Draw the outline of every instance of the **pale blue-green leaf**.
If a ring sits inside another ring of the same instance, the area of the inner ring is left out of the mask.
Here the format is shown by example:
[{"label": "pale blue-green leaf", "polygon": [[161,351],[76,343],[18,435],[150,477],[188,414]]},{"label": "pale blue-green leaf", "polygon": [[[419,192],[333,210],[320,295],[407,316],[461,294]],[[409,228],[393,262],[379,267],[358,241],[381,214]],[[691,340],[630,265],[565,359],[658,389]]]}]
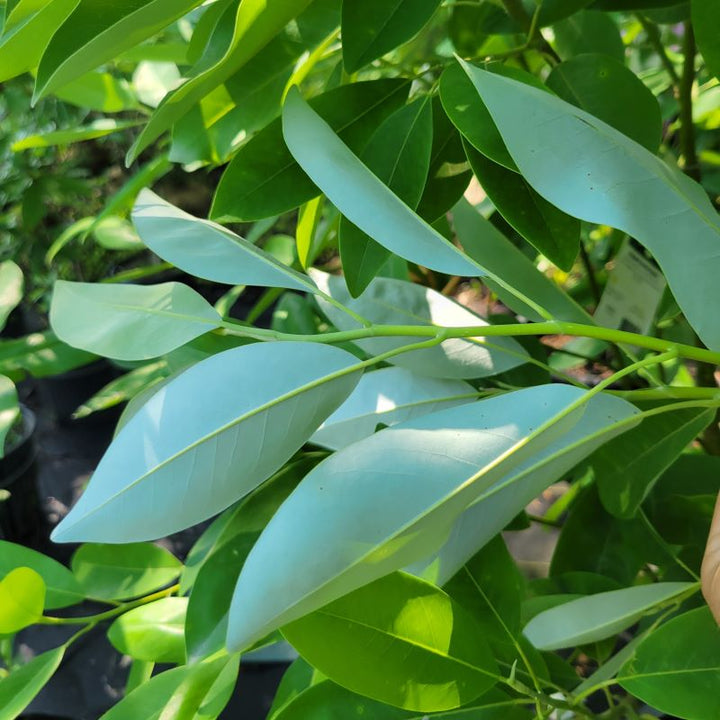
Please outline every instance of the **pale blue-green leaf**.
[{"label": "pale blue-green leaf", "polygon": [[288,147],[301,167],[345,217],[380,244],[403,257],[419,264],[448,274],[477,276],[483,273],[453,245],[419,217],[378,179],[348,148],[329,126],[303,99],[296,87],[288,94],[283,111],[283,134]]},{"label": "pale blue-green leaf", "polygon": [[524,627],[523,632],[536,648],[542,650],[553,650],[595,642],[615,635],[633,625],[644,615],[664,605],[693,586],[689,583],[668,582],[637,586],[586,596],[552,608],[537,615]]},{"label": "pale blue-green leaf", "polygon": [[[232,648],[245,648],[270,631],[304,615],[365,584],[435,553],[446,541],[458,516],[492,485],[562,437],[583,417],[583,407],[569,409],[583,396],[583,391],[567,385],[539,386],[430,414],[379,432],[335,453],[310,472],[270,521],[248,557],[239,579],[231,607],[228,645]],[[396,499],[391,503],[385,501],[389,493]]]},{"label": "pale blue-green leaf", "polygon": [[6,375],[0,375],[0,458],[4,457],[5,449],[5,444],[8,434],[20,415],[17,391],[14,383]]},{"label": "pale blue-green leaf", "polygon": [[463,567],[476,553],[552,483],[560,479],[579,462],[608,440],[638,423],[631,419],[639,413],[636,408],[623,400],[607,395],[600,395],[589,400],[582,416],[574,426],[518,467],[483,491],[479,498],[456,520],[446,542],[434,556],[409,566],[408,570],[441,586]]},{"label": "pale blue-green leaf", "polygon": [[13,670],[10,674],[0,681],[0,720],[15,720],[30,703],[50,679],[62,661],[66,646],[64,645],[38,655],[27,663]]},{"label": "pale blue-green leaf", "polygon": [[306,276],[290,268],[253,244],[215,223],[192,216],[167,202],[146,188],[140,192],[133,211],[132,219],[143,242],[159,256],[185,271],[199,277],[217,282],[235,285],[251,285],[269,287],[281,287],[312,292],[316,290],[314,283]]},{"label": "pale blue-green leaf", "polygon": [[[683,312],[704,343],[714,349],[720,349],[720,328],[706,307],[720,303],[720,285],[716,282],[720,267],[720,220],[704,189],[677,169],[666,164],[643,147],[600,120],[545,92],[463,63],[464,67],[494,119],[512,156],[525,178],[545,198],[567,213],[593,223],[610,225],[626,232],[647,247],[660,265]],[[678,237],[686,238],[686,242],[678,243]]]},{"label": "pale blue-green leaf", "polygon": [[[357,298],[352,298],[342,277],[329,275],[317,270],[311,270],[311,276],[322,291],[361,316],[377,324],[453,327],[467,327],[488,325],[487,321],[440,293],[417,284],[392,278],[378,277],[371,281],[366,290]],[[492,376],[521,365],[527,361],[527,353],[513,338],[487,337],[449,339],[437,346],[402,354],[392,358],[390,362],[422,375],[444,378],[462,379]],[[416,339],[404,337],[362,339],[355,343],[373,356],[416,342]],[[318,298],[318,303],[326,316],[339,330],[349,330],[361,327],[359,322],[322,298]]]},{"label": "pale blue-green leaf", "polygon": [[74,10],[55,31],[41,58],[36,79],[35,99],[39,98],[113,59],[121,53],[134,47],[164,28],[199,4],[202,0],[119,0],[109,5],[101,0],[80,0]]},{"label": "pale blue-green leaf", "polygon": [[12,311],[20,302],[22,298],[24,284],[22,271],[16,263],[11,260],[6,260],[0,264],[0,330],[4,327],[8,317]]},{"label": "pale blue-green leaf", "polygon": [[138,360],[154,358],[169,352],[220,325],[221,317],[197,292],[182,284],[173,282],[150,286],[111,284],[76,283],[65,281],[56,281],[50,312],[50,324],[59,338],[74,347],[121,360]]},{"label": "pale blue-green leaf", "polygon": [[200,61],[201,71],[168,95],[158,107],[141,134],[129,151],[127,161],[132,163],[143,150],[196,104],[201,99],[243,67],[254,56],[288,23],[309,5],[310,0],[243,0],[236,9],[232,36],[223,55],[211,64]]},{"label": "pale blue-green leaf", "polygon": [[477,398],[479,394],[470,384],[457,380],[424,377],[398,367],[381,369],[364,375],[351,395],[320,427],[311,438],[311,442],[335,451],[373,434],[379,424],[389,426],[433,412],[469,402]]},{"label": "pale blue-green leaf", "polygon": [[53,539],[63,542],[76,541],[125,542],[162,537],[216,514],[251,491],[284,464],[353,390],[361,375],[353,355],[331,346],[309,343],[281,342],[253,344],[222,352],[196,364],[159,389],[146,404],[122,428],[101,461],[83,496],[54,532]]}]

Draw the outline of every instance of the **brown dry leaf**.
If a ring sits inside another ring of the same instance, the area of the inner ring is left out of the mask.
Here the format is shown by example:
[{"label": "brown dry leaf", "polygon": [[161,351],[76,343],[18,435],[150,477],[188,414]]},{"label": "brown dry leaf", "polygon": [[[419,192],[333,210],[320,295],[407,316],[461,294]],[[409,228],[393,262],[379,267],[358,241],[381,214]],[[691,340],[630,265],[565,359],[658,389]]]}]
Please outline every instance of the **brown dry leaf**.
[{"label": "brown dry leaf", "polygon": [[702,592],[716,620],[720,626],[720,492],[715,507],[714,514],[702,564],[701,572]]}]

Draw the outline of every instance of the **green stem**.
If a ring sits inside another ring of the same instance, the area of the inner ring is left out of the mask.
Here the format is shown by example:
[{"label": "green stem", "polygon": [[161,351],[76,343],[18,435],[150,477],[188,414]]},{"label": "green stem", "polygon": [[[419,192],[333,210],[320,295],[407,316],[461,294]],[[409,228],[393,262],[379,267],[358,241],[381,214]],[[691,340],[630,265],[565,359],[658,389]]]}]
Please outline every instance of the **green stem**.
[{"label": "green stem", "polygon": [[661,62],[668,73],[672,83],[677,89],[680,83],[680,77],[668,55],[662,40],[658,26],[639,13],[635,15],[643,28],[651,44],[660,57]]},{"label": "green stem", "polygon": [[683,156],[685,173],[697,182],[701,181],[700,166],[696,152],[695,131],[693,116],[693,108],[692,93],[695,76],[695,64],[696,46],[693,28],[691,22],[686,22],[683,46],[684,57],[682,74],[678,90],[678,100],[680,107],[680,131],[681,151]]},{"label": "green stem", "polygon": [[119,606],[104,612],[89,616],[84,616],[64,618],[52,616],[44,616],[39,620],[39,624],[56,625],[88,625],[88,629],[102,621],[110,620],[132,609],[155,601],[173,594],[179,590],[179,583],[170,587],[130,602],[120,604]]},{"label": "green stem", "polygon": [[561,335],[588,337],[615,343],[625,343],[657,352],[673,351],[677,356],[715,365],[720,364],[720,353],[660,338],[649,337],[630,332],[576,323],[553,321],[534,323],[443,328],[436,326],[406,325],[374,325],[370,327],[313,335],[289,334],[257,328],[244,327],[239,324],[226,320],[221,323],[223,328],[233,334],[263,340],[338,343],[377,337],[418,337],[450,339],[455,338]]}]

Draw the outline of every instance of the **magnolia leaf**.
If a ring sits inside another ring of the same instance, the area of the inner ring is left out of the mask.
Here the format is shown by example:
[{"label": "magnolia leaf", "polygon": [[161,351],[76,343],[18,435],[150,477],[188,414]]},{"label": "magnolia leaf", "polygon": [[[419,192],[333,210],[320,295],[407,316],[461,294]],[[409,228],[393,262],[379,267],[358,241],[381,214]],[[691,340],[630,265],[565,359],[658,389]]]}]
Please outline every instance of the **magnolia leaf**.
[{"label": "magnolia leaf", "polygon": [[252,344],[222,352],[197,363],[160,388],[124,425],[105,454],[80,500],[52,534],[58,542],[89,541],[123,543],[162,537],[211,517],[246,495],[280,468],[354,389],[361,375],[360,368],[353,355],[333,347],[316,343],[280,342]]},{"label": "magnolia leaf", "polygon": [[11,260],[6,260],[0,264],[0,330],[4,327],[10,313],[15,309],[22,299],[23,289],[24,284],[22,271],[16,263]]},{"label": "magnolia leaf", "polygon": [[149,359],[165,354],[218,327],[222,321],[219,314],[195,291],[183,284],[172,282],[152,286],[80,283],[56,281],[50,312],[50,321],[54,331],[60,339],[74,347],[121,360],[136,360]]}]

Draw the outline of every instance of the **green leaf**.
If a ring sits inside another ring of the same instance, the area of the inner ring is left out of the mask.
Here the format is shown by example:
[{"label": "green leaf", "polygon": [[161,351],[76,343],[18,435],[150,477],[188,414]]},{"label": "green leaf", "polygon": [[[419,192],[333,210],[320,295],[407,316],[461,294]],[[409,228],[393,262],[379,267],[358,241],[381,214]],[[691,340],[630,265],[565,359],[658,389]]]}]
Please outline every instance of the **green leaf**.
[{"label": "green leaf", "polygon": [[587,6],[591,4],[594,0],[544,0],[540,10],[538,21],[539,25],[543,26],[555,23],[564,18],[572,15]]},{"label": "green leaf", "polygon": [[[472,82],[459,64],[453,63],[444,70],[440,80],[440,96],[443,108],[454,125],[471,144],[484,155],[496,163],[510,170],[517,172],[517,166],[509,153],[490,113],[475,90]],[[539,88],[545,88],[535,76],[517,69],[496,63],[488,66],[493,72],[525,82]]]},{"label": "green leaf", "polygon": [[437,95],[432,100],[433,126],[433,138],[428,178],[421,198],[415,211],[430,224],[443,219],[448,210],[460,199],[471,181],[472,174],[463,149],[460,135],[448,118]]},{"label": "green leaf", "polygon": [[[605,394],[590,400],[585,412],[576,424],[520,465],[485,489],[469,508],[455,521],[446,541],[434,555],[410,566],[409,571],[439,585],[444,584],[464,566],[477,551],[501,531],[535,498],[554,482],[563,477],[577,464],[605,442],[632,426],[633,417],[638,411],[632,406]],[[591,561],[594,556],[588,547],[594,540],[589,536],[582,549]]]},{"label": "green leaf", "polygon": [[117,651],[135,659],[157,663],[181,664],[185,662],[185,620],[188,603],[188,597],[166,597],[130,610],[117,618],[111,625],[107,632],[108,638]]},{"label": "green leaf", "polygon": [[34,99],[38,99],[80,77],[151,37],[200,4],[201,0],[121,0],[109,7],[100,0],[81,0],[73,11],[56,30],[42,56],[37,72]]},{"label": "green leaf", "polygon": [[632,518],[659,478],[704,428],[711,423],[715,414],[715,409],[691,408],[664,413],[647,418],[636,428],[610,442],[588,459],[588,465],[592,466],[602,502],[605,508],[618,518]]},{"label": "green leaf", "polygon": [[13,634],[37,622],[42,617],[45,597],[45,585],[43,579],[36,571],[26,567],[20,567],[12,570],[0,580],[0,635],[8,635]]},{"label": "green leaf", "polygon": [[21,412],[18,401],[17,391],[14,383],[6,376],[0,374],[0,458],[4,457],[6,440],[9,432],[19,417]]},{"label": "green leaf", "polygon": [[91,232],[98,245],[108,250],[125,251],[134,251],[141,250],[143,246],[141,241],[131,224],[123,218],[116,216],[107,216],[94,224]]},{"label": "green leaf", "polygon": [[49,610],[66,607],[83,601],[84,594],[82,589],[70,570],[51,558],[29,548],[9,542],[0,540],[0,577],[4,577],[12,570],[18,567],[24,567],[31,568],[41,576],[46,586],[46,592],[44,606]]},{"label": "green leaf", "polygon": [[18,152],[33,148],[46,147],[59,145],[63,146],[78,142],[100,138],[116,132],[137,126],[139,122],[130,120],[116,120],[104,118],[93,121],[89,125],[66,129],[39,134],[25,136],[11,145],[11,151]]},{"label": "green leaf", "polygon": [[138,101],[129,84],[124,80],[116,78],[108,73],[92,72],[76,79],[61,88],[54,91],[55,97],[65,102],[84,108],[107,113],[112,113],[135,109],[138,105]]},{"label": "green leaf", "polygon": [[71,347],[62,342],[50,330],[42,333],[32,333],[21,338],[0,343],[0,371],[16,380],[22,379],[28,371],[33,377],[40,378],[60,374],[87,364],[94,360],[96,356]]},{"label": "green leaf", "polygon": [[6,260],[0,264],[0,331],[4,327],[10,314],[18,305],[22,299],[24,283],[22,271],[16,263],[11,260]]},{"label": "green leaf", "polygon": [[167,202],[149,190],[145,189],[140,192],[134,208],[132,218],[138,233],[145,244],[160,257],[192,275],[217,282],[235,285],[251,285],[267,287],[281,287],[313,292],[317,289],[308,277],[293,270],[253,244],[215,223],[192,216]]},{"label": "green leaf", "polygon": [[[506,78],[463,64],[496,122],[512,156],[528,182],[550,202],[569,214],[590,222],[610,225],[630,234],[650,250],[665,274],[673,294],[688,320],[706,345],[720,349],[720,327],[706,311],[708,303],[720,302],[720,286],[715,280],[720,269],[720,257],[714,252],[720,240],[720,225],[716,211],[702,187],[605,123],[551,95]],[[689,241],[681,245],[676,242],[680,234]],[[633,187],[632,202],[627,193],[628,185]]]},{"label": "green leaf", "polygon": [[[532,261],[463,198],[453,209],[453,225],[465,252],[490,272],[492,276],[501,278],[519,290],[522,295],[531,298],[551,316],[560,320],[592,324],[592,320],[586,312],[544,274],[540,272]],[[519,314],[535,320],[542,320],[544,316],[489,278],[483,281],[496,292],[505,304]]]},{"label": "green leaf", "polygon": [[[321,290],[350,309],[378,325],[387,324],[429,326],[433,325],[463,327],[488,325],[486,321],[438,292],[410,282],[381,277],[375,278],[360,297],[353,300],[347,290],[342,277],[329,275],[312,269],[311,276]],[[402,354],[389,359],[391,363],[425,376],[459,379],[491,376],[526,363],[527,353],[514,339],[495,337],[487,340],[489,346],[484,346],[484,338],[473,339],[449,339],[437,346]],[[405,337],[379,337],[355,341],[357,345],[373,356],[411,344],[417,340]],[[323,312],[339,330],[348,330],[360,327],[360,323],[322,298],[317,298],[318,303]]]},{"label": "green leaf", "polygon": [[58,26],[62,23],[77,5],[80,0],[20,0],[8,15],[0,41],[0,82],[4,81],[37,67],[44,50]]},{"label": "green leaf", "polygon": [[[558,440],[592,409],[574,410],[558,424],[558,414],[564,414],[583,392],[570,386],[552,385],[535,387],[430,414],[384,430],[335,453],[311,471],[273,517],[249,555],[240,576],[231,607],[228,643],[231,648],[243,648],[271,631],[379,577],[430,556],[446,542],[454,524],[464,510],[494,484]],[[477,550],[477,546],[461,561],[460,566]],[[390,491],[396,501],[384,502]],[[392,458],[392,473],[388,474],[388,458]],[[291,587],[286,581],[291,573],[294,579]]]},{"label": "green leaf", "polygon": [[[103,542],[124,542],[162,537],[213,516],[253,490],[286,462],[353,390],[361,374],[354,356],[333,347],[311,343],[255,343],[223,352],[199,362],[166,384],[125,424],[105,454],[81,499],[55,530],[52,538],[62,542],[95,540]],[[267,380],[259,384],[259,373]]]},{"label": "green leaf", "polygon": [[71,560],[71,565],[74,576],[86,595],[94,599],[105,600],[125,600],[144,595],[168,585],[178,577],[182,567],[181,563],[168,551],[158,546],[148,543],[135,543],[120,545],[84,544],[74,554]]},{"label": "green leaf", "polygon": [[514,229],[541,253],[563,270],[568,271],[572,269],[579,249],[580,237],[580,223],[577,219],[565,214],[540,196],[521,175],[488,159],[468,143],[465,143],[465,150],[476,178],[497,210]]},{"label": "green leaf", "polygon": [[[460,275],[478,275],[479,271],[459,250],[422,220],[360,161],[328,125],[302,98],[296,88],[289,93],[283,111],[283,132],[288,148],[303,169],[339,210],[359,228],[388,249],[412,261],[442,272]],[[368,207],[374,208],[372,213],[365,212]]]},{"label": "green leaf", "polygon": [[[283,141],[282,122],[279,117],[263,129],[242,147],[225,170],[216,191],[210,216],[219,221],[250,221],[268,217],[292,210],[319,195],[321,191],[303,171]],[[384,79],[375,81],[354,83],[331,90],[311,100],[310,104],[352,148],[359,151],[363,148],[378,125],[405,102],[409,88],[408,81],[396,79]]]},{"label": "green leaf", "polygon": [[[585,53],[555,66],[546,80],[548,87],[564,100],[577,106],[605,122],[655,153],[661,141],[662,121],[659,103],[647,86],[631,71],[621,63],[606,55]],[[632,112],[627,111],[631,105]]]},{"label": "green leaf", "polygon": [[[389,117],[373,135],[361,156],[362,160],[370,170],[411,208],[416,208],[421,198],[430,166],[433,128],[432,109],[429,98],[426,96],[402,108]],[[359,296],[377,274],[390,256],[389,252],[343,216],[339,230],[339,249],[348,287],[353,297]]]},{"label": "green leaf", "polygon": [[701,0],[692,0],[691,4],[692,14],[692,25],[698,45],[710,73],[716,76],[720,76],[720,48],[717,42],[717,38],[720,34],[720,8],[714,3]]},{"label": "green leaf", "polygon": [[344,65],[348,73],[354,73],[364,66],[414,37],[430,19],[440,4],[440,0],[344,0],[342,8],[342,32]]},{"label": "green leaf", "polygon": [[276,692],[271,706],[267,716],[267,720],[275,720],[279,713],[283,710],[298,697],[314,685],[325,680],[324,676],[299,656],[284,673]]},{"label": "green leaf", "polygon": [[51,327],[60,339],[75,347],[122,360],[138,360],[154,358],[170,351],[220,326],[221,318],[213,308],[196,292],[183,284],[172,282],[152,286],[80,283],[56,281],[50,312]]},{"label": "green leaf", "polygon": [[557,23],[553,28],[555,39],[555,43],[558,53],[563,60],[586,53],[602,53],[622,62],[625,54],[625,49],[619,29],[613,19],[605,13],[594,10],[583,10]]},{"label": "green leaf", "polygon": [[13,670],[10,674],[0,681],[0,720],[15,720],[31,702],[50,679],[59,666],[67,646],[64,645],[36,656],[29,662]]},{"label": "green leaf", "polygon": [[650,634],[638,647],[634,656],[620,671],[619,682],[625,689],[662,712],[694,720],[714,720],[720,715],[720,695],[716,692],[720,678],[720,630],[707,608],[701,608],[674,618]]},{"label": "green leaf", "polygon": [[229,679],[234,684],[237,675],[239,658],[224,656],[211,661],[195,665],[177,667],[154,676],[131,692],[102,716],[99,720],[164,720],[169,717],[175,720],[214,720],[220,713],[229,698],[226,688]]},{"label": "green leaf", "polygon": [[523,632],[538,650],[553,650],[595,642],[616,635],[636,623],[641,617],[665,605],[670,601],[693,587],[692,583],[656,583],[648,585],[643,585],[587,596],[556,606],[537,615],[524,627]]},{"label": "green leaf", "polygon": [[[583,571],[601,574],[617,580],[624,585],[629,585],[634,581],[639,570],[645,563],[657,561],[658,548],[647,527],[638,519],[623,520],[615,518],[604,510],[595,488],[591,486],[573,504],[569,516],[564,525],[552,558],[550,574],[554,576],[574,571]],[[661,549],[661,558],[666,559]]]},{"label": "green leaf", "polygon": [[439,588],[402,573],[393,573],[359,589],[284,627],[283,634],[308,662],[341,686],[370,698],[404,709],[431,712],[453,709],[473,700],[494,685],[497,679],[497,668],[480,628],[472,617]]},{"label": "green leaf", "polygon": [[234,508],[229,510],[214,522],[190,552],[181,582],[181,589],[192,587],[185,631],[188,660],[193,663],[224,649],[228,623],[228,613],[235,585],[245,559],[268,521],[300,481],[320,460],[317,454],[289,464]]},{"label": "green leaf", "polygon": [[333,450],[340,449],[373,434],[379,425],[389,426],[449,407],[466,403],[477,398],[478,394],[472,386],[462,381],[448,379],[424,377],[397,367],[377,370],[364,375],[351,395],[320,427],[311,438],[311,442]]},{"label": "green leaf", "polygon": [[195,75],[165,97],[128,153],[127,160],[128,164],[137,158],[140,153],[204,97],[248,63],[281,29],[309,5],[310,0],[243,0],[235,10],[232,36],[222,56],[209,63],[203,63],[203,57],[196,67],[201,69]]}]

